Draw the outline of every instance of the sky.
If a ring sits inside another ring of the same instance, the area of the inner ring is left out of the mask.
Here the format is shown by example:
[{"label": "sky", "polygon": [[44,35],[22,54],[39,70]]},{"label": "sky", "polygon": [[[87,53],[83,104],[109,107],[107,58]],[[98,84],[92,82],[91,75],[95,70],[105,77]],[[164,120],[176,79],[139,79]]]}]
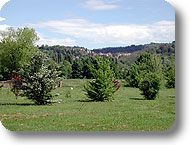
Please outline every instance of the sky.
[{"label": "sky", "polygon": [[50,45],[80,46],[91,49],[107,47],[123,46],[145,44],[153,42],[171,42],[175,40],[175,10],[169,3],[164,0],[0,0],[0,31],[6,31],[8,27],[12,27],[16,28],[21,27],[29,27],[35,29],[40,39],[37,43],[39,45],[45,44]]}]

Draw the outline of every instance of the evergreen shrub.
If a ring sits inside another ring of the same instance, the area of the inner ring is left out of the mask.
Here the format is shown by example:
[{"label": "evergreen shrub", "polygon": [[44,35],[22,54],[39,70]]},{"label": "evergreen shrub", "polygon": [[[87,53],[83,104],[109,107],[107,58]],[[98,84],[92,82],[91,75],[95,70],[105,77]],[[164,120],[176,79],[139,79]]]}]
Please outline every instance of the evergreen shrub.
[{"label": "evergreen shrub", "polygon": [[148,100],[154,100],[158,95],[160,89],[161,81],[161,80],[159,75],[155,73],[149,72],[150,73],[145,74],[142,80],[141,80],[139,84],[139,88],[141,92],[141,93],[147,101]]}]

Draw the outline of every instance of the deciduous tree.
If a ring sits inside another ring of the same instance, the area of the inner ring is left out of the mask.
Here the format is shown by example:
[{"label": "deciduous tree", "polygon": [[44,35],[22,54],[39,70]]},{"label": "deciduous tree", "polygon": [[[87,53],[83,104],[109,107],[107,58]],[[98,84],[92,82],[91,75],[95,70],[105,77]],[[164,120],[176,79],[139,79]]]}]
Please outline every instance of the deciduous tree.
[{"label": "deciduous tree", "polygon": [[24,65],[24,62],[29,62],[30,56],[37,48],[35,46],[35,42],[39,39],[34,29],[28,28],[26,28],[28,27],[15,29],[11,27],[7,29],[9,30],[0,33],[0,72],[3,76],[4,79],[10,79],[11,75],[13,71],[17,71],[21,69]]}]

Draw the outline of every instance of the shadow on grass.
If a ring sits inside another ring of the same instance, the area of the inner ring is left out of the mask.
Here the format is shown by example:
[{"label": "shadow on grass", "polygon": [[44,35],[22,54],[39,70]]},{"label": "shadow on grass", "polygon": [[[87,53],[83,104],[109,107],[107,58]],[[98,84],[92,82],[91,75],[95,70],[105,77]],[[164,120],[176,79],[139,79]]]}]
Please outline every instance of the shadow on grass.
[{"label": "shadow on grass", "polygon": [[143,98],[128,98],[131,100],[146,100]]},{"label": "shadow on grass", "polygon": [[170,98],[175,98],[175,96],[167,96]]},{"label": "shadow on grass", "polygon": [[89,99],[85,99],[83,100],[76,100],[79,102],[109,102],[107,101],[103,101],[97,100],[99,101]]},{"label": "shadow on grass", "polygon": [[76,100],[79,102],[95,102],[95,101],[87,99],[83,100]]},{"label": "shadow on grass", "polygon": [[0,103],[0,105],[2,105],[3,107],[3,105],[7,106],[8,105],[13,106],[11,105],[16,106],[35,106],[35,104],[31,103]]},{"label": "shadow on grass", "polygon": [[130,87],[129,84],[123,84],[123,87]]}]

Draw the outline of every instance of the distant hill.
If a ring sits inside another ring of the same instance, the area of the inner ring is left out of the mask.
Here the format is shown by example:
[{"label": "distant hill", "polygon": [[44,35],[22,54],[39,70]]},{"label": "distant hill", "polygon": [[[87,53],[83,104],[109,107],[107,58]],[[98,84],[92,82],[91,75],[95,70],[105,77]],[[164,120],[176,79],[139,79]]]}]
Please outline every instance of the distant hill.
[{"label": "distant hill", "polygon": [[69,61],[72,65],[74,59],[83,57],[90,56],[93,52],[87,49],[87,48],[76,46],[65,46],[55,45],[53,46],[43,45],[38,48],[38,49],[42,51],[47,54],[47,55],[58,63],[63,62],[65,60]]},{"label": "distant hill", "polygon": [[[168,51],[165,49],[169,49],[171,45],[171,43],[151,43],[150,44],[138,45],[134,45],[122,47],[109,47],[98,49],[93,49],[92,51],[96,53],[113,53],[111,54],[116,53],[133,53],[137,51],[140,51],[146,49],[155,49],[153,50],[157,49],[155,50],[159,49],[157,53],[161,53],[160,52],[162,53],[164,51]],[[173,43],[172,41],[172,44],[176,45],[175,44],[175,40]]]},{"label": "distant hill", "polygon": [[118,59],[119,64],[120,68],[127,68],[136,61],[137,57],[142,53],[146,52],[149,53],[161,55],[160,56],[163,62],[163,64],[168,64],[170,60],[171,59],[175,59],[175,41],[171,42],[173,43],[152,43],[143,45],[143,49],[135,51],[128,56],[121,55]]},{"label": "distant hill", "polygon": [[123,47],[109,47],[100,49],[88,50],[87,48],[76,46],[70,47],[72,46],[62,46],[58,45],[52,46],[47,46],[42,45],[39,49],[49,55],[54,60],[58,63],[63,62],[64,62],[64,59],[72,64],[74,59],[90,57],[95,57],[97,54],[102,56],[113,57],[113,59],[117,59],[117,62],[120,69],[123,70],[127,69],[135,62],[137,58],[140,54],[145,52],[154,54],[158,54],[162,57],[163,63],[167,64],[170,60],[172,58],[176,59],[175,58],[175,41],[171,42],[173,43],[153,43],[141,45],[134,45]]},{"label": "distant hill", "polygon": [[132,46],[120,47],[110,47],[99,49],[93,49],[92,51],[96,53],[132,53],[136,51],[139,51],[145,48],[145,46],[143,45],[130,45]]}]

